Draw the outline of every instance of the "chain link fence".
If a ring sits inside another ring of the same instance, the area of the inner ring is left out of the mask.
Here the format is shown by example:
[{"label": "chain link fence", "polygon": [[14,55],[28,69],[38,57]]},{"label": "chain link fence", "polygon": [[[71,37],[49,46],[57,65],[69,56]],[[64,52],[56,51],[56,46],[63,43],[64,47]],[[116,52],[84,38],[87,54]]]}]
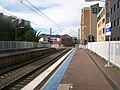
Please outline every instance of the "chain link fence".
[{"label": "chain link fence", "polygon": [[34,42],[27,42],[13,41],[0,41],[0,51],[11,50],[25,49],[31,48],[44,47],[50,47],[50,45],[48,44],[43,44],[39,42],[40,43]]}]

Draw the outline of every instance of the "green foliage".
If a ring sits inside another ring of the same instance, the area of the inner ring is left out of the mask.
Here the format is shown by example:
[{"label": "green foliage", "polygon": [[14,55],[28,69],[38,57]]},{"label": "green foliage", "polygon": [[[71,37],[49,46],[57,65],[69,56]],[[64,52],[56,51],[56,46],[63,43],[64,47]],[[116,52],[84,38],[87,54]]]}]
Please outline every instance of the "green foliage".
[{"label": "green foliage", "polygon": [[39,36],[40,32],[35,31],[32,27],[31,29],[31,26],[27,25],[29,26],[23,26],[21,29],[21,26],[18,26],[13,28],[13,26],[12,26],[10,21],[4,18],[0,18],[0,41],[13,41],[17,40],[18,41],[29,41],[33,42],[31,41],[38,42],[40,38],[40,34]]},{"label": "green foliage", "polygon": [[24,40],[27,41],[39,42],[39,40],[41,37],[40,36],[40,32],[36,33],[38,32],[36,31],[32,28],[30,28],[30,29],[26,31],[24,36]]},{"label": "green foliage", "polygon": [[88,42],[95,42],[95,37],[93,35],[89,35],[88,38]]},{"label": "green foliage", "polygon": [[0,18],[0,41],[13,41],[14,39],[14,32],[15,34],[14,30],[16,29],[12,28],[12,27],[9,21],[5,20],[7,19]]}]

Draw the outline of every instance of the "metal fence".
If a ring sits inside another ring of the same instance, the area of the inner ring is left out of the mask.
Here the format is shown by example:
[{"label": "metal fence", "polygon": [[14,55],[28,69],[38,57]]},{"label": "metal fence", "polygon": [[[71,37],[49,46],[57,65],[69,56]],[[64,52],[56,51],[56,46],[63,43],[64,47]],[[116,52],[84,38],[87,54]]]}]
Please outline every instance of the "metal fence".
[{"label": "metal fence", "polygon": [[8,50],[12,50],[23,49],[33,48],[40,47],[50,47],[50,45],[48,44],[43,44],[39,42],[40,43],[34,42],[27,42],[13,41],[0,41],[0,51]]},{"label": "metal fence", "polygon": [[[88,49],[92,51],[100,56],[106,60],[108,60],[109,52],[109,42],[94,42],[92,43],[87,43],[89,44],[85,47]],[[120,41],[111,41],[110,44],[110,62],[115,65],[119,67],[120,69]]]}]

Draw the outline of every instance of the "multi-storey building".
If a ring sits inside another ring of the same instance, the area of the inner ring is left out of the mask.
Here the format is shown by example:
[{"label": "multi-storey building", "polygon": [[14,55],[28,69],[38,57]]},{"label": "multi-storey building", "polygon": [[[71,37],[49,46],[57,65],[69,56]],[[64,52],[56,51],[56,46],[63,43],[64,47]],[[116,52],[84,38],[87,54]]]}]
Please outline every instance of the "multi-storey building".
[{"label": "multi-storey building", "polygon": [[87,39],[89,34],[90,36],[90,8],[89,7],[85,7],[82,9],[81,16],[81,35],[80,33],[81,37],[80,42],[82,44],[87,44]]},{"label": "multi-storey building", "polygon": [[90,35],[94,36],[95,42],[97,39],[97,15],[100,9],[99,4],[93,4],[95,5],[91,5],[90,8]]},{"label": "multi-storey building", "polygon": [[[110,0],[110,3],[109,1],[107,2],[106,3],[106,23],[111,22],[111,40],[114,41],[120,41],[120,0]],[[108,40],[108,37],[106,37],[106,40]]]},{"label": "multi-storey building", "polygon": [[105,41],[106,31],[106,27],[105,29],[106,25],[106,18],[105,11],[106,13],[105,8],[105,6],[104,6],[97,15],[97,42],[104,41]]},{"label": "multi-storey building", "polygon": [[44,34],[39,35],[41,36],[41,39],[38,41],[45,44],[49,44],[50,43],[52,47],[63,47],[64,46],[65,47],[74,46],[75,42],[74,44],[75,37],[74,39],[70,36],[66,34],[64,35],[54,35]]},{"label": "multi-storey building", "polygon": [[97,41],[97,15],[101,8],[100,6],[99,8],[99,4],[93,4],[95,5],[91,5],[91,6],[86,8],[86,6],[83,10],[82,8],[81,17],[81,44],[87,44],[89,37],[90,36],[94,37],[94,40],[91,41]]},{"label": "multi-storey building", "polygon": [[13,16],[9,16],[5,15],[2,13],[0,13],[0,20],[2,18],[3,19],[7,22],[8,22],[15,28],[17,27],[21,27],[30,26],[31,22],[27,20],[16,18],[18,17]]},{"label": "multi-storey building", "polygon": [[73,38],[70,36],[66,34],[62,35],[61,36],[61,42],[65,48],[66,47],[73,46],[74,45],[73,42]]}]

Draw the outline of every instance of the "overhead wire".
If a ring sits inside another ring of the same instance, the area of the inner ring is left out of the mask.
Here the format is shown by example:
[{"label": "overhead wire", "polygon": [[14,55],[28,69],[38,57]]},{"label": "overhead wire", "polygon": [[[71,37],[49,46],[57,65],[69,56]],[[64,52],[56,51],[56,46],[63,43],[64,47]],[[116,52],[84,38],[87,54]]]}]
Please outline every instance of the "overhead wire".
[{"label": "overhead wire", "polygon": [[[53,21],[53,20],[48,17],[36,7],[31,3],[27,0],[28,1],[24,0],[28,3],[37,10],[38,11],[36,11],[23,2],[23,0],[22,1],[18,0],[20,2],[25,6],[31,10],[36,13],[49,22],[53,24],[57,27],[61,29],[63,29],[58,25]],[[41,13],[43,14],[41,16],[40,12]],[[40,13],[36,12],[39,11]]]},{"label": "overhead wire", "polygon": [[[50,22],[50,23],[54,24],[57,27],[60,29],[61,32],[62,30],[68,30],[62,27],[62,26],[56,23],[55,21],[53,21],[52,19],[48,17],[46,14],[45,14],[30,2],[27,0],[25,0],[26,2],[29,3],[32,7],[35,8],[37,11],[34,10],[34,9],[31,8],[28,5],[23,2],[23,0],[18,0],[20,2],[28,8],[42,17],[43,18]],[[74,33],[78,33],[71,29],[71,31],[73,31]],[[36,12],[39,11],[40,13]],[[40,14],[40,13],[42,13]],[[41,15],[41,14],[43,14]]]},{"label": "overhead wire", "polygon": [[[18,17],[14,15],[3,10],[0,10],[4,12],[2,13],[6,13],[8,15],[12,16],[16,18],[18,18]],[[36,24],[32,22],[31,21],[32,24],[37,26],[42,27],[41,25]],[[47,28],[39,28],[42,29],[49,31]],[[19,19],[21,19],[20,17]]]},{"label": "overhead wire", "polygon": [[40,27],[40,29],[43,29],[49,31],[47,28],[41,28],[43,26],[33,23],[32,24],[37,26]]},{"label": "overhead wire", "polygon": [[41,11],[30,2],[28,0],[24,0],[27,2],[37,10],[44,16],[55,24],[62,28],[64,28],[58,24],[54,21]]}]

